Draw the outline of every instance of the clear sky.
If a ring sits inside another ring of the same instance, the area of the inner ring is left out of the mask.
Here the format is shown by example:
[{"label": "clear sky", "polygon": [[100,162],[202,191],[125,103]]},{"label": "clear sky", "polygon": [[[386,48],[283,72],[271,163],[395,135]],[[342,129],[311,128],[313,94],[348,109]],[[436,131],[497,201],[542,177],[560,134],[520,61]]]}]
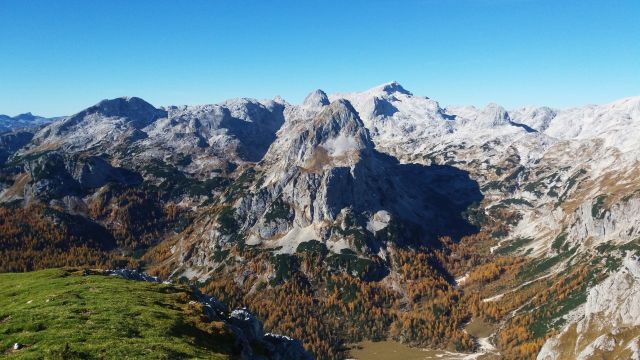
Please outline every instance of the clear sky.
[{"label": "clear sky", "polygon": [[322,1],[318,0],[266,1],[90,0],[0,0],[0,112],[12,115],[28,111],[48,116],[72,114],[103,99],[127,95],[141,97],[155,105],[214,103],[232,97],[270,98],[279,95],[296,104],[312,89],[321,88],[330,93],[363,90],[395,79],[414,94],[428,96],[446,105],[498,103],[509,108],[530,104],[564,107],[607,102],[623,97],[640,95],[640,0],[362,0]]}]

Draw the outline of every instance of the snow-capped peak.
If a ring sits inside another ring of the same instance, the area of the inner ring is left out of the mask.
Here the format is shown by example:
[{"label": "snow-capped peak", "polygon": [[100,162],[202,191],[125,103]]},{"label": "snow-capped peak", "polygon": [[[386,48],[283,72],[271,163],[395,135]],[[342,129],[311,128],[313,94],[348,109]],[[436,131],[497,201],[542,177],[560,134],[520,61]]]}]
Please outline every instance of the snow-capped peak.
[{"label": "snow-capped peak", "polygon": [[408,91],[400,84],[396,80],[391,82],[385,83],[375,87],[369,90],[368,92],[373,93],[385,93],[389,95],[396,93],[407,95],[412,95],[412,93]]},{"label": "snow-capped peak", "polygon": [[497,104],[493,103],[489,103],[479,114],[478,119],[484,124],[491,127],[508,124],[510,121],[509,115],[505,109],[501,106]]}]

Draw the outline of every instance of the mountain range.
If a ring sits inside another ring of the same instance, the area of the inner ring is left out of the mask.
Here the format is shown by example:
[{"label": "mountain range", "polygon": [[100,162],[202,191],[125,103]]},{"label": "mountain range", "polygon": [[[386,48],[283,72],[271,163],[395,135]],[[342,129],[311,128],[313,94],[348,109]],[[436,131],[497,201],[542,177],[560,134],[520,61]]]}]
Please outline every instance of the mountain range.
[{"label": "mountain range", "polygon": [[[70,116],[47,120],[30,114],[0,118],[0,241],[1,271],[25,271],[59,266],[136,267],[164,278],[189,282],[233,307],[247,306],[272,330],[298,338],[318,358],[348,358],[348,345],[365,339],[391,339],[417,346],[439,348],[473,357],[534,358],[543,359],[640,358],[640,323],[635,315],[640,287],[638,256],[640,248],[640,97],[631,97],[608,104],[566,109],[533,106],[508,111],[495,103],[483,107],[442,107],[436,100],[412,94],[395,81],[358,93],[325,94],[321,89],[311,92],[299,106],[278,98],[270,100],[233,99],[215,105],[157,107],[135,96],[106,100]],[[487,334],[472,329],[481,323]]]}]

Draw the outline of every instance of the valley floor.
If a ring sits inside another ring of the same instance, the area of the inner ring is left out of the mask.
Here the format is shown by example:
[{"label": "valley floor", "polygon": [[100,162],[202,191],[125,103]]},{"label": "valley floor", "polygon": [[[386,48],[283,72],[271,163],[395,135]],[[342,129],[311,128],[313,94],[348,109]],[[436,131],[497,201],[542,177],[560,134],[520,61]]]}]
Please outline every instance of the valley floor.
[{"label": "valley floor", "polygon": [[463,360],[480,359],[484,355],[482,352],[473,354],[458,353],[441,350],[434,350],[417,348],[413,348],[401,343],[393,341],[382,341],[378,342],[364,341],[353,346],[351,350],[351,359],[360,360],[387,360],[391,359],[414,360]]}]

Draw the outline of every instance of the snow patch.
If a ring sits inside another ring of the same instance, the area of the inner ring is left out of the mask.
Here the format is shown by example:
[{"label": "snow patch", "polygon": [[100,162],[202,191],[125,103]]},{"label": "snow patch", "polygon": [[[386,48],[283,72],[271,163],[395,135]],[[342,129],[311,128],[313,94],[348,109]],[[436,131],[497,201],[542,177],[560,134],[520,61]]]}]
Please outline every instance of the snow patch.
[{"label": "snow patch", "polygon": [[328,152],[331,157],[339,157],[348,154],[352,152],[361,150],[362,145],[355,137],[340,133],[337,137],[333,138],[327,140],[323,146]]}]

